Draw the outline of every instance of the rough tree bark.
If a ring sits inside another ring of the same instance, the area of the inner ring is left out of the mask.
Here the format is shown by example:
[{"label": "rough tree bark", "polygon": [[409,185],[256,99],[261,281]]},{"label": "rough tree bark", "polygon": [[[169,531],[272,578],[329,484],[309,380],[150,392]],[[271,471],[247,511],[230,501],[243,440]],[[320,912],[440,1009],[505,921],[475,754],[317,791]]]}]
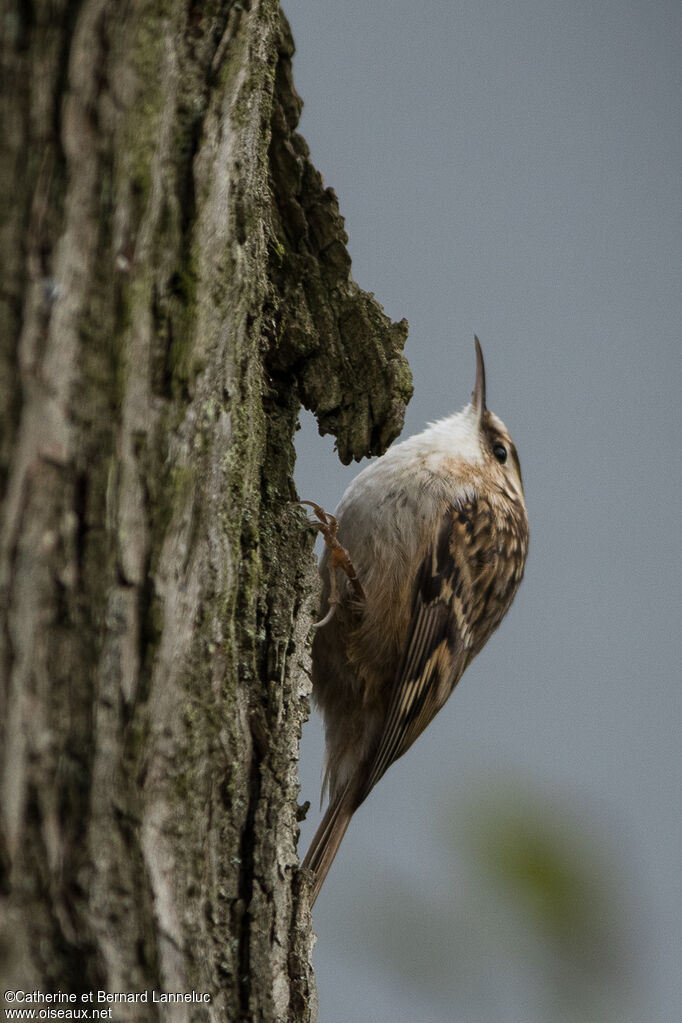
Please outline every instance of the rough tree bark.
[{"label": "rough tree bark", "polygon": [[293,437],[300,402],[316,412],[321,430],[334,433],[342,461],[383,450],[399,431],[411,381],[401,353],[407,325],[390,323],[378,305],[352,282],[342,219],[295,130],[301,105],[291,81],[292,40],[276,0],[197,3],[193,0],[13,0],[2,15],[3,139],[0,161],[1,229],[0,445],[0,689],[1,789],[0,870],[2,987],[49,991],[208,991],[210,1005],[128,1005],[118,1018],[129,1020],[306,1020],[315,1018],[310,919],[297,871],[297,743],[307,711],[307,646],[311,598],[311,538],[292,502]]}]

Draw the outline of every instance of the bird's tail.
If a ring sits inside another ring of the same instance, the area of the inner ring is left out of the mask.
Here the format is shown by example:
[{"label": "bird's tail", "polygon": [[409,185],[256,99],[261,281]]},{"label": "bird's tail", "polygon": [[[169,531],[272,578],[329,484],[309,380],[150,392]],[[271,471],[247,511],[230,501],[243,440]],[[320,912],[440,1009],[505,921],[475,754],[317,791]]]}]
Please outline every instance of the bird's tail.
[{"label": "bird's tail", "polygon": [[327,809],[317,830],[301,866],[315,874],[311,897],[311,908],[315,901],[339,848],[357,804],[354,798],[356,786],[349,781],[332,801]]}]

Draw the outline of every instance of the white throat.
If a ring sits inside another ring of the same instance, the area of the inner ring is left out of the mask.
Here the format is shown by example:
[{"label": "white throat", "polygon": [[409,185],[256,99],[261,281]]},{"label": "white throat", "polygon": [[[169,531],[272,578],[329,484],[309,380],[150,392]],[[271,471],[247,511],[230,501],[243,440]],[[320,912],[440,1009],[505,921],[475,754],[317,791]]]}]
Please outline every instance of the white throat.
[{"label": "white throat", "polygon": [[483,452],[481,446],[481,439],[478,414],[473,405],[469,404],[464,409],[445,418],[429,424],[426,430],[414,440],[428,438],[430,449],[442,451],[445,455],[458,456],[473,464],[477,464],[483,462]]}]

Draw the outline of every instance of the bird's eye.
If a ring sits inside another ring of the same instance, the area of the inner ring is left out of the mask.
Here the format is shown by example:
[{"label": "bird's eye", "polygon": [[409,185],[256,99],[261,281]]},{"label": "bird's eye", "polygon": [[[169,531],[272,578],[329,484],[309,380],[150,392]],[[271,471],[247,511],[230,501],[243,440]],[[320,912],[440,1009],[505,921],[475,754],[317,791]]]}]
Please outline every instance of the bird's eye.
[{"label": "bird's eye", "polygon": [[495,458],[502,464],[506,463],[507,455],[507,450],[505,446],[500,443],[496,443],[493,447],[493,453]]}]

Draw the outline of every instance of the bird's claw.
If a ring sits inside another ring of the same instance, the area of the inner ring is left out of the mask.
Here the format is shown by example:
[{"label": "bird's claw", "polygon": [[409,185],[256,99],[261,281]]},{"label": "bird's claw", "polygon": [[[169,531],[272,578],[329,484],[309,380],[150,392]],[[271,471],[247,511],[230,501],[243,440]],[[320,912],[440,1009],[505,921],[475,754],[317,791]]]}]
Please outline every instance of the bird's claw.
[{"label": "bird's claw", "polygon": [[[364,600],[365,595],[348,552],[337,539],[338,523],[334,515],[328,513],[320,506],[313,501],[303,500],[298,503],[312,508],[317,521],[308,520],[322,535],[329,553],[331,569],[340,569],[347,575],[356,597],[360,600]],[[330,571],[330,586],[329,611],[321,621],[315,624],[314,628],[319,628],[328,623],[333,616],[338,599],[338,594],[334,572]]]},{"label": "bird's claw", "polygon": [[320,506],[314,502],[307,500],[301,500],[296,503],[307,506],[312,508],[317,520],[308,520],[323,536],[328,549],[333,550],[341,546],[336,538],[338,530],[338,523],[334,515],[328,513]]}]

